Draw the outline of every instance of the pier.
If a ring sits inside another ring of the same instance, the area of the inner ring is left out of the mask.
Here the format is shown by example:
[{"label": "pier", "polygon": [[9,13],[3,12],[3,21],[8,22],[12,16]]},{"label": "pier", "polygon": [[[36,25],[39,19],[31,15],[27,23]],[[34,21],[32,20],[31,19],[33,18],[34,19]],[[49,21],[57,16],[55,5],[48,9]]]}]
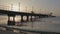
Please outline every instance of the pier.
[{"label": "pier", "polygon": [[[46,14],[40,14],[32,13],[20,12],[13,11],[5,10],[0,10],[0,13],[1,15],[4,14],[8,16],[8,25],[15,25],[15,16],[17,15],[21,16],[21,23],[24,22],[23,17],[26,16],[27,17],[26,22],[28,22],[29,20],[29,16],[31,16],[30,20],[31,22],[32,21],[32,17],[33,15],[36,19],[36,17],[40,18],[43,17],[41,18],[48,17],[50,16]],[[13,17],[13,21],[10,21],[10,17]]]}]

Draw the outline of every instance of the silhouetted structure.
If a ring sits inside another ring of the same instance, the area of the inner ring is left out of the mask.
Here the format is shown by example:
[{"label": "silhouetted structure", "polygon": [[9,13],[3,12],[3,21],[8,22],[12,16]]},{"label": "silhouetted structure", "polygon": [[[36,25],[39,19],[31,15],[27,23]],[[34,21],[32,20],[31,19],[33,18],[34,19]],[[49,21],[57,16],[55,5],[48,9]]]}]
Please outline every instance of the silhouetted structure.
[{"label": "silhouetted structure", "polygon": [[[25,21],[29,21],[29,16],[31,16],[31,22],[32,20],[32,16],[36,16],[34,17],[38,16],[40,19],[40,16],[44,17],[48,17],[48,15],[44,14],[36,14],[32,11],[31,13],[19,12],[10,11],[6,10],[0,10],[1,15],[2,14],[6,14],[8,17],[8,25],[15,25],[15,17],[16,15],[20,15],[21,17],[21,24],[23,21],[23,16],[27,16],[27,20]],[[10,17],[13,17],[13,21],[10,21]]]}]

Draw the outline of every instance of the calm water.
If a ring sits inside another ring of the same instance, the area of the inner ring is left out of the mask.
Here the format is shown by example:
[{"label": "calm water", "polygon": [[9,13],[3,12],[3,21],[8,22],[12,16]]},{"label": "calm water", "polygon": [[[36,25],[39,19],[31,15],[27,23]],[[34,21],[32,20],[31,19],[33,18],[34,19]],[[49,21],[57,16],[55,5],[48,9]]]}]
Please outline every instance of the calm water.
[{"label": "calm water", "polygon": [[[33,29],[43,31],[56,32],[60,32],[60,17],[50,17],[48,18],[41,18],[36,20],[38,21],[24,23],[24,25],[28,25],[26,26],[20,27],[22,28],[29,29]],[[7,24],[7,19],[8,21],[7,17],[8,16],[0,16],[0,24]],[[17,18],[16,21],[19,21],[19,16],[18,18],[16,17]]]}]

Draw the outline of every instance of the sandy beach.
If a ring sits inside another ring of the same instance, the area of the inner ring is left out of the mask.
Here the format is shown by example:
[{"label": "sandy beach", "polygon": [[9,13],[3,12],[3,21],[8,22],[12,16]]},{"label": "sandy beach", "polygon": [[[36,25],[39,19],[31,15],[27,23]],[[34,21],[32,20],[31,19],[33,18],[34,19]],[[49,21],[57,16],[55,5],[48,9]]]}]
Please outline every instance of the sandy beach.
[{"label": "sandy beach", "polygon": [[17,34],[17,33],[9,31],[0,30],[0,34]]}]

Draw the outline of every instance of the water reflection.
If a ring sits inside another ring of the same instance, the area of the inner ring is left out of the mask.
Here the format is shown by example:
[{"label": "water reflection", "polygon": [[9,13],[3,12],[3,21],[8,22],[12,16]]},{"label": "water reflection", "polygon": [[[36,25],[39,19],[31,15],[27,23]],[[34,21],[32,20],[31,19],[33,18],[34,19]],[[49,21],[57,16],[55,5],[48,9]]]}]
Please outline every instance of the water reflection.
[{"label": "water reflection", "polygon": [[[30,22],[25,22],[24,21],[23,26],[19,26],[20,28],[25,29],[30,29],[43,31],[54,32],[60,32],[60,17],[50,18],[52,17],[48,18],[44,18],[36,19],[36,21]],[[7,16],[0,16],[0,24],[8,24],[6,23],[8,19]],[[20,20],[21,19],[19,15],[17,18],[16,16],[16,20],[17,22],[20,21]],[[25,16],[24,18],[26,19]],[[40,34],[39,32],[38,34]],[[16,27],[16,26],[15,25],[15,27]],[[34,34],[35,34],[35,33],[34,32]]]}]

